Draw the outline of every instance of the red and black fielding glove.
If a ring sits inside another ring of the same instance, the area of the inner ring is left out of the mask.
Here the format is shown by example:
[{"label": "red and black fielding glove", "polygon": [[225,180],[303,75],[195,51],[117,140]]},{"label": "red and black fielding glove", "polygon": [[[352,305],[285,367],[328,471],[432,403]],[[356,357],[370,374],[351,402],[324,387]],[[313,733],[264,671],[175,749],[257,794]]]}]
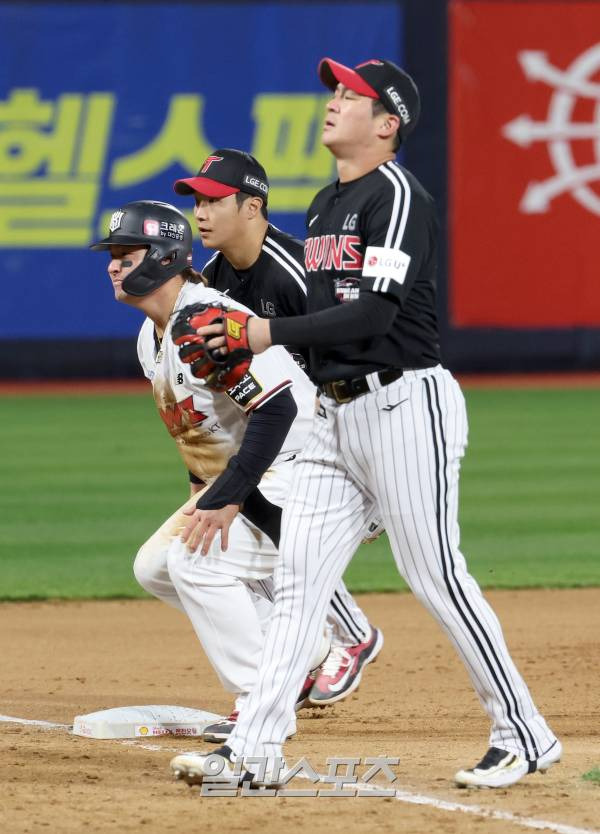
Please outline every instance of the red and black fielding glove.
[{"label": "red and black fielding glove", "polygon": [[[211,305],[196,303],[183,308],[178,312],[171,331],[171,337],[175,345],[179,346],[179,358],[189,365],[194,376],[205,381],[206,385],[216,391],[225,391],[233,387],[244,377],[251,363],[252,355],[248,345],[247,332],[247,323],[250,316],[245,312],[216,303]],[[197,335],[197,328],[217,323],[224,323],[227,355],[207,348],[205,337]]]}]

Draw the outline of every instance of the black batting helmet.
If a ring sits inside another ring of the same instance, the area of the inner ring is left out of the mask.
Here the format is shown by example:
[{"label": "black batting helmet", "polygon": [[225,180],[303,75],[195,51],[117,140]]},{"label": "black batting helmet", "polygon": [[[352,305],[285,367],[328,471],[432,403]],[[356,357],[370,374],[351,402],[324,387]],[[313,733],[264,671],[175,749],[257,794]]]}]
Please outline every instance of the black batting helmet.
[{"label": "black batting helmet", "polygon": [[91,245],[90,249],[97,251],[120,245],[124,246],[139,245],[147,247],[147,252],[142,263],[127,276],[122,284],[123,291],[134,296],[143,296],[152,292],[192,263],[192,230],[185,216],[175,207],[167,203],[147,200],[132,201],[113,213],[110,221],[108,237]]}]

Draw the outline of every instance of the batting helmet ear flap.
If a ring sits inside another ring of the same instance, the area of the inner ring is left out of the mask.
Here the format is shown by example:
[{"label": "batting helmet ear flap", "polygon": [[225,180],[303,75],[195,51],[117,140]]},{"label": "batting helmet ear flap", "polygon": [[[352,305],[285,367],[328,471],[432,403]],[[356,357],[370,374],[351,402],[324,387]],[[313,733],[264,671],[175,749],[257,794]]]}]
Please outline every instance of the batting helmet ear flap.
[{"label": "batting helmet ear flap", "polygon": [[[191,253],[187,256],[182,254],[181,249],[175,248],[169,252],[156,248],[150,248],[140,265],[128,275],[122,282],[122,289],[128,294],[139,297],[146,295],[152,292],[191,264]],[[162,263],[166,260],[167,264]]]}]

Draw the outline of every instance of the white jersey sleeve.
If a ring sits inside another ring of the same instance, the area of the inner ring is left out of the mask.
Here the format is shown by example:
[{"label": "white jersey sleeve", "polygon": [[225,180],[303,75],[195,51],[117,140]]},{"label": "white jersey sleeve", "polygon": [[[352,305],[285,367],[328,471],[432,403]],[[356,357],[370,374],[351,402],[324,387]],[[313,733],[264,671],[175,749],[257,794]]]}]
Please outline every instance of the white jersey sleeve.
[{"label": "white jersey sleeve", "polygon": [[152,352],[154,338],[153,334],[154,324],[149,318],[146,318],[139,332],[137,342],[137,347],[138,359],[144,374],[147,379],[152,380],[154,373],[154,358]]},{"label": "white jersey sleeve", "polygon": [[[226,392],[230,399],[247,414],[258,408],[278,393],[294,384],[290,371],[289,356],[285,348],[275,347],[253,357],[250,367],[239,383]],[[191,285],[180,298],[177,306],[180,308],[197,300],[205,304],[216,303],[225,304],[229,307],[254,315],[248,308],[216,290],[202,285]],[[193,376],[189,364],[180,362],[187,386],[192,388],[207,387],[204,382]]]},{"label": "white jersey sleeve", "polygon": [[[315,387],[283,346],[273,346],[263,353],[253,357],[249,370],[242,380],[233,388],[228,391],[226,399],[230,400],[242,411],[249,415],[253,410],[258,409],[278,393],[286,388],[290,388],[298,409],[298,414],[282,447],[280,455],[286,455],[296,452],[303,447],[305,438],[311,425],[315,407]],[[178,300],[178,309],[196,301],[207,303],[217,302],[253,314],[248,308],[214,289],[199,285],[188,285]],[[178,361],[178,367],[184,375],[185,386],[192,391],[206,391],[207,387],[204,382],[194,377],[188,364]]]}]

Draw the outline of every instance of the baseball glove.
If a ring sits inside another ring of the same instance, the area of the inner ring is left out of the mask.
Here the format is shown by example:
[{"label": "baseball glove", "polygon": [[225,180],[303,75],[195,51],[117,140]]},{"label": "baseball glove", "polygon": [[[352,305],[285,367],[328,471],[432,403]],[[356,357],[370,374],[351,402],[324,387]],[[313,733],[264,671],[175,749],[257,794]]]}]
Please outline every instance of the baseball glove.
[{"label": "baseball glove", "polygon": [[[217,303],[211,304],[195,303],[187,306],[178,311],[171,332],[171,338],[178,347],[180,360],[189,364],[193,375],[197,378],[204,380],[207,386],[216,391],[225,391],[233,387],[244,377],[251,363],[252,353],[248,347],[247,332],[248,313]],[[216,323],[224,323],[226,344],[228,352],[224,354],[207,348],[204,337],[197,334],[197,328]]]}]

